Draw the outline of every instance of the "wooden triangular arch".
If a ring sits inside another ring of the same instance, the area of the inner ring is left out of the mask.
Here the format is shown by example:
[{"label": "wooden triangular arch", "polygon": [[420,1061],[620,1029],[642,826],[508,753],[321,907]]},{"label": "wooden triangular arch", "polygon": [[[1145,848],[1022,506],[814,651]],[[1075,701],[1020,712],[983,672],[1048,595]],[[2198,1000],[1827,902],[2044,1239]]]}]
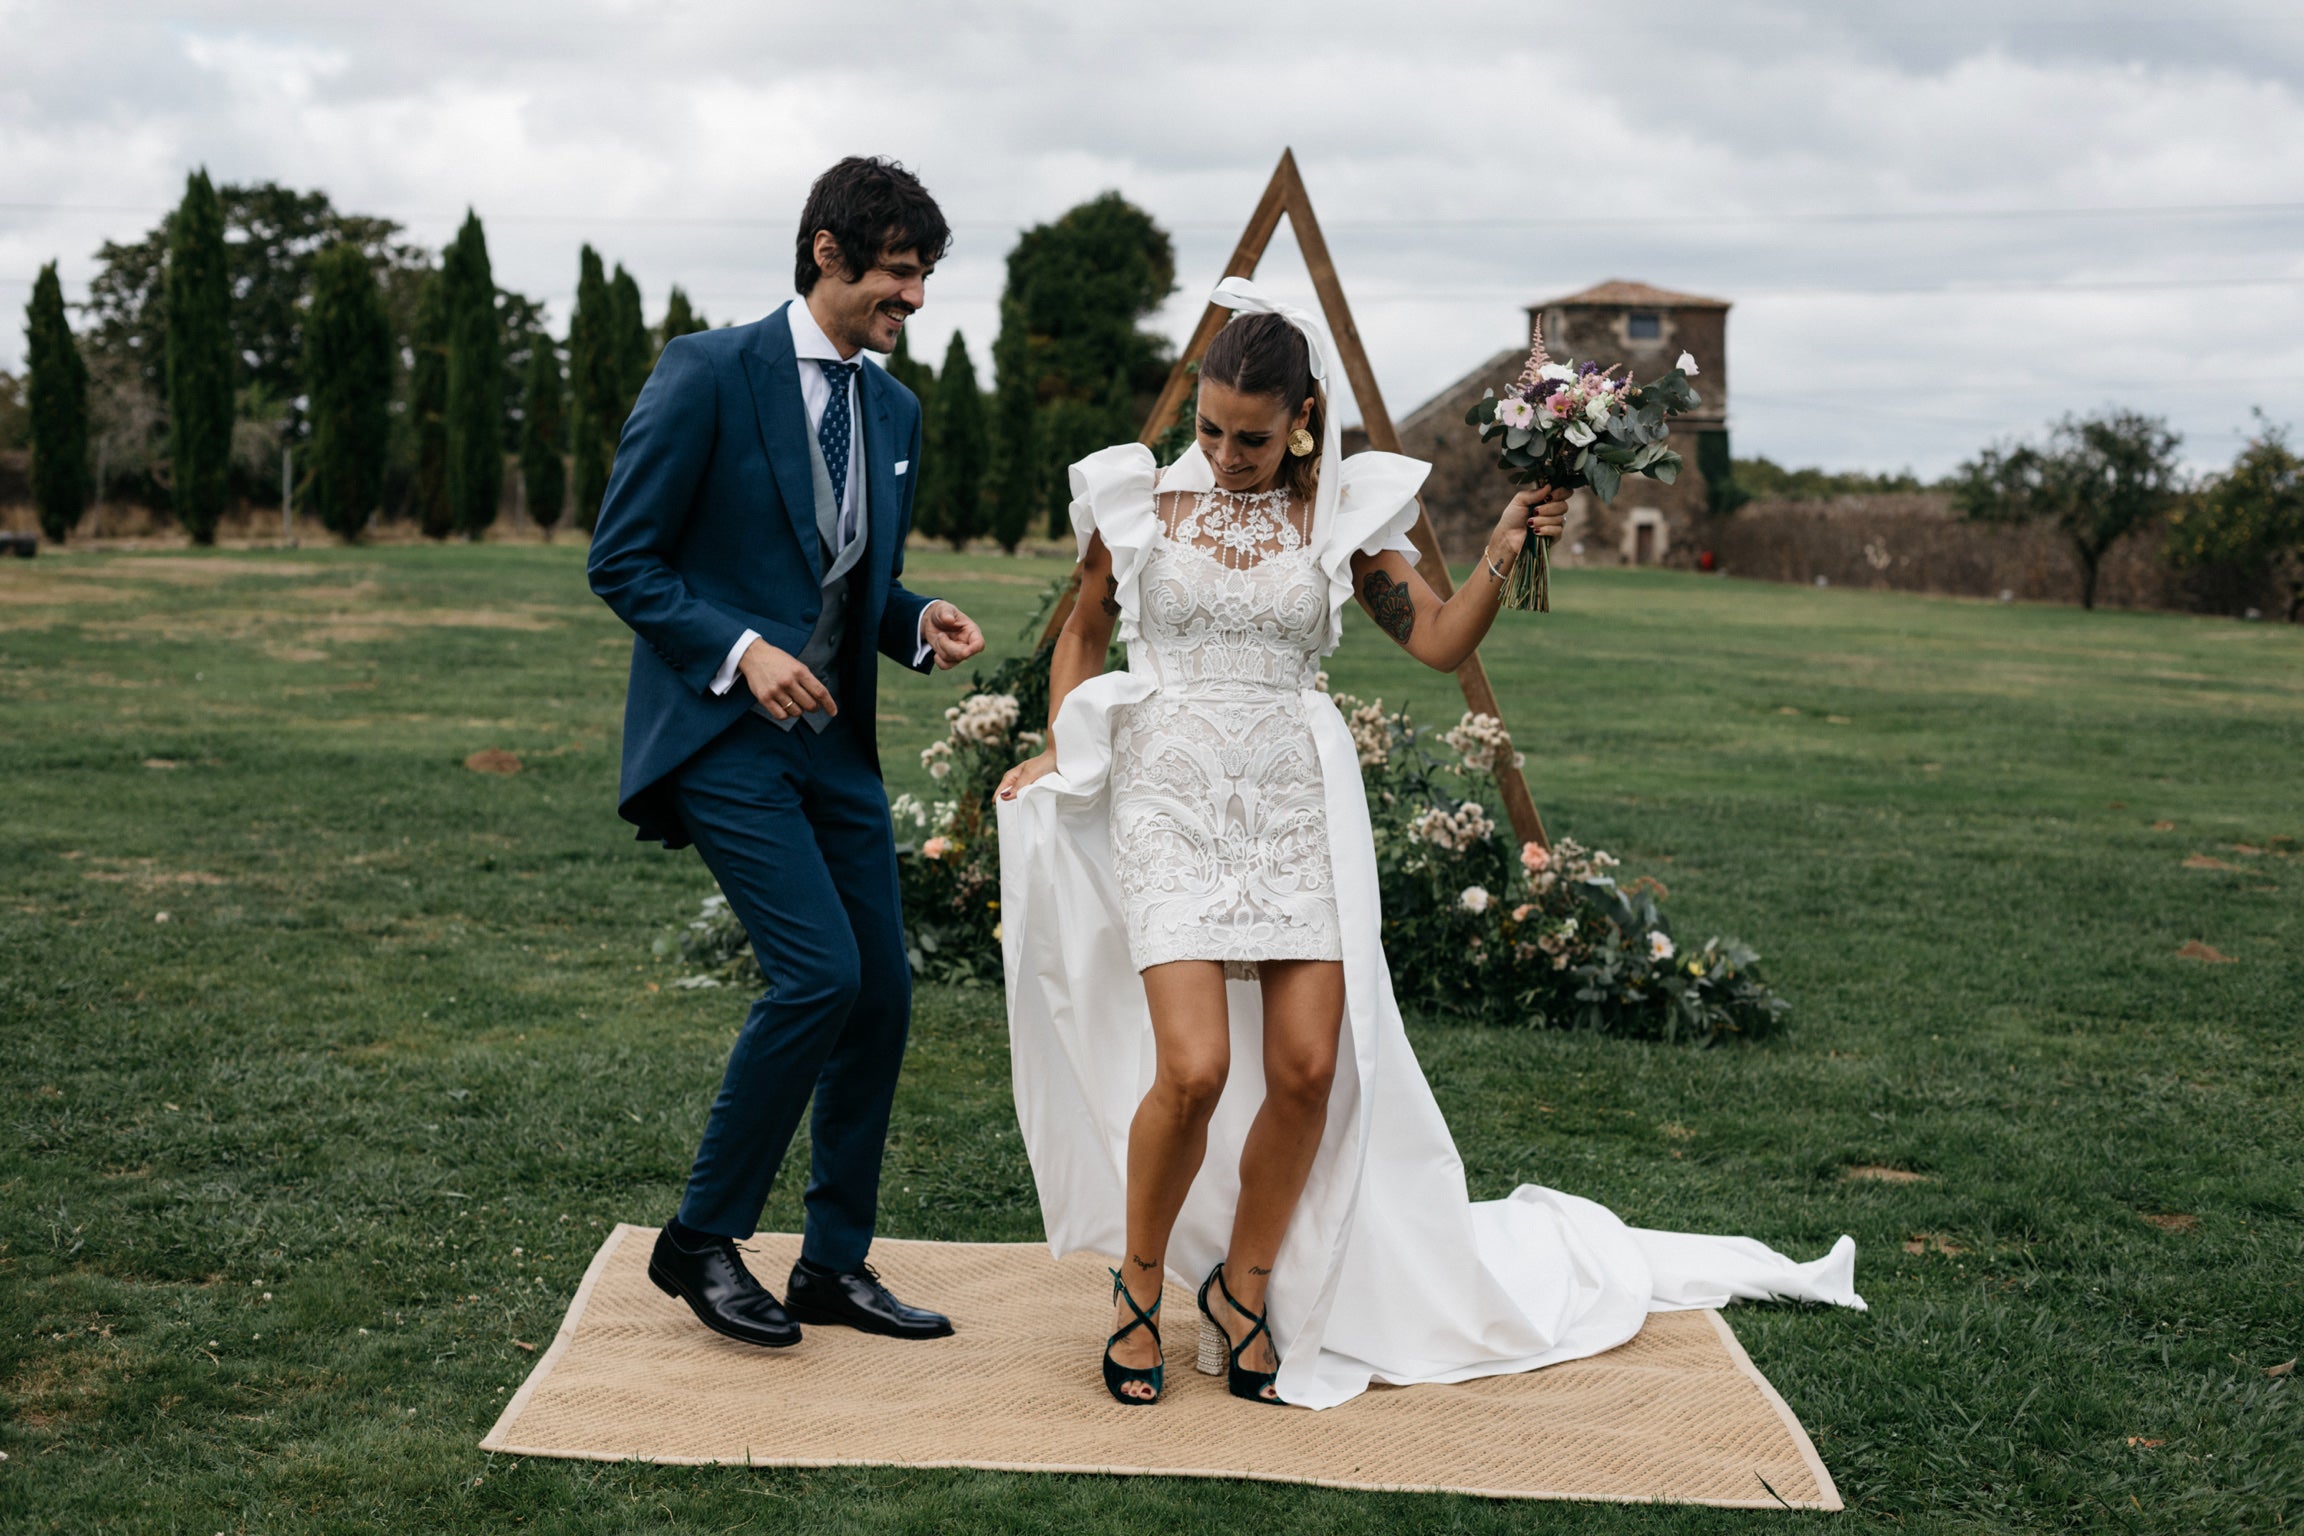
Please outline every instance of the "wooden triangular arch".
[{"label": "wooden triangular arch", "polygon": [[[1400,445],[1290,148],[1285,150],[1222,275],[1252,277],[1283,214],[1288,217],[1359,408],[1370,448],[1397,453]],[[1232,312],[1212,303],[1208,305],[1143,426],[1139,441],[1152,446],[1173,421],[1192,384],[1192,369]],[[1518,840],[1550,846],[1542,821],[1520,769],[1508,760],[1496,768],[1501,797]],[[1440,597],[1455,591],[1429,517],[1421,506],[1411,536],[1419,552],[1417,571]],[[1477,651],[1455,671],[1468,709],[1501,719],[1501,713]],[[1072,609],[1078,586],[1077,574],[1057,603],[1042,637],[1043,647],[1051,643]]]}]

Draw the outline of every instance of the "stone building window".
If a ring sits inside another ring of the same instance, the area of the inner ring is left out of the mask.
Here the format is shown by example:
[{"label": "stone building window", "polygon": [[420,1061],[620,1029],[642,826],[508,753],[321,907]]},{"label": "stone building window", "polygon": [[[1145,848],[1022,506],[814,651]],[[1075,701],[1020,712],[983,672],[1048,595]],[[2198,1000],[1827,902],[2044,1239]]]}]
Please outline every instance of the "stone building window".
[{"label": "stone building window", "polygon": [[1661,317],[1656,313],[1636,313],[1627,316],[1627,338],[1636,341],[1661,339]]}]

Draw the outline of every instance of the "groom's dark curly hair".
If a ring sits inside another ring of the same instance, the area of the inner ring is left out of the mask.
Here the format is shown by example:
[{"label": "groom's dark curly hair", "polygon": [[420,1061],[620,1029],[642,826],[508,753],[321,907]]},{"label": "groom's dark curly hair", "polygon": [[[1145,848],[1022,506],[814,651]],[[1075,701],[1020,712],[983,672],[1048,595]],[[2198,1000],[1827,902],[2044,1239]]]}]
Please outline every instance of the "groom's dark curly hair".
[{"label": "groom's dark curly hair", "polygon": [[814,256],[814,236],[821,229],[834,237],[847,278],[858,278],[889,251],[914,251],[928,265],[940,261],[950,245],[951,231],[935,200],[917,178],[898,163],[881,157],[849,156],[816,178],[804,207],[796,240],[795,289],[805,297],[823,273]]}]

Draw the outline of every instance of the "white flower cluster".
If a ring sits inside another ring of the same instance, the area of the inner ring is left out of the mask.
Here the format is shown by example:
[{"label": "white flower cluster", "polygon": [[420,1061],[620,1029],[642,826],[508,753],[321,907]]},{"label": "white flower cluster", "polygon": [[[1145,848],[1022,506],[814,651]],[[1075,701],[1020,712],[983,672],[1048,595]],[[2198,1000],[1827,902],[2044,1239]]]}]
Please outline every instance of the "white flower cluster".
[{"label": "white flower cluster", "polygon": [[928,810],[910,793],[901,793],[890,803],[890,815],[893,823],[900,827],[908,821],[914,828],[925,827],[928,823]]},{"label": "white flower cluster", "polygon": [[1495,824],[1480,802],[1467,800],[1453,813],[1439,807],[1429,808],[1411,823],[1410,830],[1417,837],[1447,851],[1462,851],[1493,836]]},{"label": "white flower cluster", "polygon": [[1020,703],[1014,695],[977,693],[967,696],[959,704],[944,711],[953,738],[993,746],[1004,740],[1019,718]]},{"label": "white flower cluster", "polygon": [[1466,712],[1456,727],[1444,734],[1443,741],[1461,755],[1465,769],[1478,773],[1493,773],[1505,760],[1515,767],[1524,765],[1524,756],[1513,751],[1511,739],[1499,718],[1483,713]]},{"label": "white flower cluster", "polygon": [[1333,694],[1336,707],[1345,715],[1347,725],[1355,745],[1359,764],[1363,767],[1384,767],[1388,762],[1392,733],[1403,717],[1397,712],[1386,714],[1381,699],[1365,704],[1351,694]]},{"label": "white flower cluster", "polygon": [[940,781],[949,776],[954,767],[952,742],[948,739],[933,743],[921,752],[921,763],[933,779]]},{"label": "white flower cluster", "polygon": [[1485,913],[1493,902],[1493,898],[1485,888],[1478,885],[1467,886],[1459,895],[1459,904],[1464,910],[1476,915]]}]

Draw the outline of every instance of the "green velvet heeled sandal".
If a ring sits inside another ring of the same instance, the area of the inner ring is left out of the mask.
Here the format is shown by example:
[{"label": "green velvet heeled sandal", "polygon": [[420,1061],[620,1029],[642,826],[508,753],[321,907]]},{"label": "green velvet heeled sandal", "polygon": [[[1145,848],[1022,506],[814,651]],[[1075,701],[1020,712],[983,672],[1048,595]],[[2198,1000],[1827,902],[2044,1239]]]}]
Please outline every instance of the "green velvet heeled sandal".
[{"label": "green velvet heeled sandal", "polygon": [[[1274,1383],[1278,1372],[1253,1370],[1241,1365],[1242,1356],[1259,1334],[1269,1335],[1266,1317],[1242,1306],[1231,1294],[1223,1279],[1224,1264],[1218,1263],[1200,1287],[1197,1300],[1203,1320],[1196,1368],[1206,1375],[1226,1375],[1229,1393],[1237,1398],[1268,1404],[1281,1404],[1278,1394],[1265,1395]],[[1254,1325],[1238,1345],[1232,1345],[1228,1333],[1215,1319],[1208,1299],[1210,1286],[1214,1286],[1233,1310]]]},{"label": "green velvet heeled sandal", "polygon": [[[1156,1299],[1149,1310],[1140,1307],[1126,1288],[1119,1271],[1113,1268],[1114,1295],[1127,1301],[1134,1318],[1109,1337],[1102,1362],[1105,1385],[1114,1399],[1126,1405],[1141,1406],[1157,1402],[1163,1387],[1164,1364],[1156,1364],[1147,1369],[1122,1366],[1112,1358],[1111,1348],[1137,1328],[1143,1328],[1157,1339],[1156,1318],[1165,1297]],[[1151,1387],[1150,1397],[1130,1395],[1123,1388],[1138,1383]]]}]

